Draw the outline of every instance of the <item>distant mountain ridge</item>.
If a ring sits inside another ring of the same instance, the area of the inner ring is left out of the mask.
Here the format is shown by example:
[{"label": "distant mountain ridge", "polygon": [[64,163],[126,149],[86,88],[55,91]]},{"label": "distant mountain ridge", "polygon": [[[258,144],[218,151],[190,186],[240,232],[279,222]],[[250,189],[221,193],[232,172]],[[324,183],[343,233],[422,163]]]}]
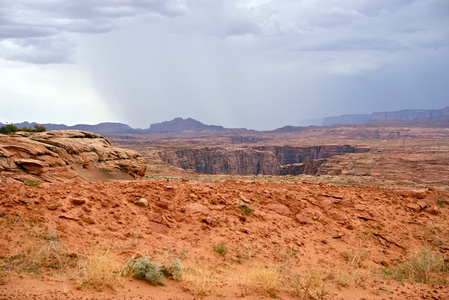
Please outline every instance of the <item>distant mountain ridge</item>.
[{"label": "distant mountain ridge", "polygon": [[[122,123],[118,123],[108,122],[96,124],[97,125],[80,124],[69,126],[63,124],[41,123],[31,122],[33,123],[25,122],[20,123],[15,123],[14,125],[20,128],[25,127],[29,127],[33,128],[34,125],[40,125],[44,126],[48,130],[79,130],[91,132],[99,134],[118,133],[139,133],[140,130],[131,128],[130,126]],[[0,127],[5,124],[0,123]]]},{"label": "distant mountain ridge", "polygon": [[[70,126],[59,124],[45,123],[43,124],[34,122],[30,123],[29,122],[15,123],[14,125],[20,128],[25,127],[32,127],[35,125],[41,125],[45,126],[47,130],[79,130],[97,133],[98,134],[144,134],[167,133],[196,132],[196,133],[203,132],[219,132],[241,130],[247,130],[245,129],[227,129],[222,126],[212,125],[207,125],[191,118],[184,119],[182,118],[176,118],[172,120],[159,123],[151,124],[148,129],[135,129],[126,124],[109,122],[101,123],[95,125],[81,124]],[[0,126],[5,125],[0,122]]]},{"label": "distant mountain ridge", "polygon": [[171,121],[167,121],[159,123],[151,124],[150,129],[144,130],[146,134],[147,133],[169,133],[192,132],[217,131],[223,131],[227,130],[222,126],[212,125],[206,125],[198,121],[191,118],[184,119],[182,118],[176,118]]},{"label": "distant mountain ridge", "polygon": [[411,121],[423,119],[436,120],[445,119],[449,119],[449,106],[445,107],[446,108],[436,110],[416,109],[403,110],[390,112],[375,112],[371,114],[350,114],[338,116],[334,116],[325,118],[322,125],[324,126],[328,126],[336,124],[361,124],[377,122],[382,121]]},{"label": "distant mountain ridge", "polygon": [[[216,125],[207,125],[201,122],[191,118],[184,119],[179,117],[169,121],[151,124],[149,128],[145,129],[135,129],[124,123],[105,122],[94,125],[80,124],[69,126],[62,124],[28,122],[14,123],[17,127],[32,127],[35,125],[41,125],[45,126],[47,130],[67,130],[72,129],[86,131],[96,133],[101,135],[110,134],[152,134],[175,133],[207,133],[211,134],[215,133],[228,134],[239,134],[258,131],[242,128],[235,128],[231,129]],[[375,112],[371,114],[351,114],[339,116],[328,117],[324,119],[322,126],[329,126],[337,124],[365,124],[377,122],[384,122],[386,125],[389,122],[398,122],[410,126],[423,126],[446,127],[449,120],[449,106],[438,110],[426,110],[422,109],[414,110],[405,110],[390,112]],[[292,126],[288,125],[277,129],[265,131],[264,132],[280,133],[297,132],[314,126]],[[6,125],[0,122],[0,126]]]}]

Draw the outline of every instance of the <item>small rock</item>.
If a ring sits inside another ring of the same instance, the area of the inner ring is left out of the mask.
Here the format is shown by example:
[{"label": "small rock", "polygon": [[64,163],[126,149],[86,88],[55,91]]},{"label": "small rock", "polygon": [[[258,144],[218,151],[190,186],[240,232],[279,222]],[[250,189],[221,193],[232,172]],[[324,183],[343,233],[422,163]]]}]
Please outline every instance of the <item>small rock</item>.
[{"label": "small rock", "polygon": [[307,224],[308,222],[308,218],[303,215],[298,213],[297,215],[296,213],[296,217],[295,215],[297,221],[301,224]]},{"label": "small rock", "polygon": [[138,199],[140,200],[136,203],[138,206],[147,207],[149,206],[148,201],[144,198],[140,198],[142,199]]},{"label": "small rock", "polygon": [[207,213],[209,212],[209,208],[201,204],[197,203],[190,203],[186,204],[185,208],[188,212],[193,213]]},{"label": "small rock", "polygon": [[430,206],[432,207],[428,207],[424,210],[427,212],[431,214],[436,215],[440,212],[439,211],[438,207],[434,206]]},{"label": "small rock", "polygon": [[81,217],[81,220],[88,224],[95,224],[95,220],[91,217],[89,216],[85,216],[87,217]]},{"label": "small rock", "polygon": [[117,225],[111,224],[108,225],[108,230],[109,230],[114,232],[119,230],[121,228]]},{"label": "small rock", "polygon": [[181,222],[185,219],[184,218],[183,214],[182,214],[178,212],[177,212],[173,214],[173,218],[178,222]]},{"label": "small rock", "polygon": [[341,200],[335,203],[344,207],[352,207],[353,205],[352,201],[350,200]]},{"label": "small rock", "polygon": [[157,206],[163,209],[168,209],[169,207],[169,203],[166,201],[160,201],[156,203]]},{"label": "small rock", "polygon": [[355,204],[354,207],[356,210],[363,211],[366,209],[366,206],[361,204]]},{"label": "small rock", "polygon": [[286,206],[282,204],[269,204],[265,207],[268,209],[277,213],[281,215],[289,215],[292,213],[290,209]]},{"label": "small rock", "polygon": [[81,205],[85,203],[86,201],[85,199],[73,198],[72,200],[71,198],[71,203],[75,205]]},{"label": "small rock", "polygon": [[242,195],[240,195],[240,199],[244,202],[246,203],[250,203],[251,201],[244,196]]},{"label": "small rock", "polygon": [[225,208],[227,206],[223,205],[212,205],[211,204],[210,209],[215,210],[221,210]]},{"label": "small rock", "polygon": [[418,206],[420,205],[413,203],[411,203],[407,205],[407,209],[408,207],[411,211],[420,212],[421,210],[421,206]]},{"label": "small rock", "polygon": [[423,209],[426,208],[428,206],[426,202],[422,200],[418,200],[416,204],[420,206],[422,210]]},{"label": "small rock", "polygon": [[149,225],[149,227],[153,232],[161,234],[168,234],[169,232],[167,226],[158,223],[152,222],[150,221],[148,225]]},{"label": "small rock", "polygon": [[333,200],[329,199],[325,199],[320,202],[320,206],[324,209],[322,210],[328,211],[331,207],[334,202]]},{"label": "small rock", "polygon": [[58,209],[61,205],[62,204],[56,203],[54,204],[50,204],[46,207],[50,210],[54,210]]}]

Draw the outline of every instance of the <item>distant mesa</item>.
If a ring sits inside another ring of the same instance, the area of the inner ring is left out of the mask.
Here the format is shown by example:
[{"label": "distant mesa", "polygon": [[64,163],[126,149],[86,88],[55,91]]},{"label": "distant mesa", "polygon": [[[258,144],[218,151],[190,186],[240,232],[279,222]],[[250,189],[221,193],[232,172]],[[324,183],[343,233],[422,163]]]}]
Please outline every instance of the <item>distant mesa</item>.
[{"label": "distant mesa", "polygon": [[206,125],[198,121],[191,118],[184,119],[179,117],[172,120],[159,123],[152,124],[148,130],[145,130],[146,133],[170,133],[193,132],[210,132],[225,131],[226,129],[222,126],[210,125]]},{"label": "distant mesa", "polygon": [[449,119],[449,106],[442,109],[436,110],[415,109],[409,110],[405,110],[389,112],[375,112],[371,114],[351,114],[338,116],[334,116],[325,118],[323,122],[323,126],[330,126],[336,124],[363,124],[376,122],[383,121],[412,121],[424,119],[430,120],[434,120]]}]

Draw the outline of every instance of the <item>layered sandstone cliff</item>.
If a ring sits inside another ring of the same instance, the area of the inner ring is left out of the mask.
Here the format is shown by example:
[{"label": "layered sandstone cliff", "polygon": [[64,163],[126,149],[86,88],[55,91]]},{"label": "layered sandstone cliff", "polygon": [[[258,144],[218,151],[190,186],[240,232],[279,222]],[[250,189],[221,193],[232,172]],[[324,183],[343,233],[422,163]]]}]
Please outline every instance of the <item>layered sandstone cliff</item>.
[{"label": "layered sandstone cliff", "polygon": [[158,151],[158,155],[165,163],[185,169],[194,170],[199,173],[210,174],[251,175],[264,174],[264,175],[309,174],[318,172],[319,166],[323,163],[326,158],[347,153],[360,153],[369,151],[369,148],[358,148],[347,145],[324,145],[322,146],[307,146],[303,147],[287,146],[262,146],[238,148],[226,147],[171,147]]},{"label": "layered sandstone cliff", "polygon": [[145,174],[147,163],[136,151],[112,147],[109,141],[100,135],[88,132],[76,130],[65,130],[61,131],[51,131],[39,133],[19,133],[13,136],[0,135],[0,180],[4,181],[11,180],[35,179],[41,181],[65,181],[77,179],[87,181],[93,181],[107,179],[127,179],[140,178]]},{"label": "layered sandstone cliff", "polygon": [[166,149],[158,152],[161,159],[166,163],[188,170],[194,170],[197,172],[207,174],[228,174],[232,175],[267,174],[278,174],[280,165],[274,154],[269,151],[263,151],[247,148],[204,147],[196,148],[174,148]]}]

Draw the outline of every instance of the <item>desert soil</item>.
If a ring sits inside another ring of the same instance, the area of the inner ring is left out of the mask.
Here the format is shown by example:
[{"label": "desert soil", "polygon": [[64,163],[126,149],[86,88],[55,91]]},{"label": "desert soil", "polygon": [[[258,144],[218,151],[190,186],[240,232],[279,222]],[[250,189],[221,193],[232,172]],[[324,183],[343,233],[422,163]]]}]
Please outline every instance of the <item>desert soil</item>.
[{"label": "desert soil", "polygon": [[[0,183],[0,299],[268,299],[272,297],[279,299],[449,299],[448,277],[449,225],[449,193],[428,188],[418,190],[326,185],[322,183],[248,182],[229,180],[211,182],[162,180],[110,181],[99,182],[45,183],[35,186],[28,186],[22,183]],[[152,286],[144,281],[118,275],[124,265],[133,256],[147,256],[166,265],[176,258],[180,259],[184,270],[181,282],[166,278],[165,286]],[[421,253],[441,261],[417,275],[399,280],[394,274],[406,274],[404,267]],[[108,263],[113,265],[110,279],[102,268]],[[138,204],[143,197],[148,201],[148,206]],[[92,273],[96,263],[101,273]],[[415,282],[423,274],[425,283]],[[106,259],[99,263],[98,257]]]}]

